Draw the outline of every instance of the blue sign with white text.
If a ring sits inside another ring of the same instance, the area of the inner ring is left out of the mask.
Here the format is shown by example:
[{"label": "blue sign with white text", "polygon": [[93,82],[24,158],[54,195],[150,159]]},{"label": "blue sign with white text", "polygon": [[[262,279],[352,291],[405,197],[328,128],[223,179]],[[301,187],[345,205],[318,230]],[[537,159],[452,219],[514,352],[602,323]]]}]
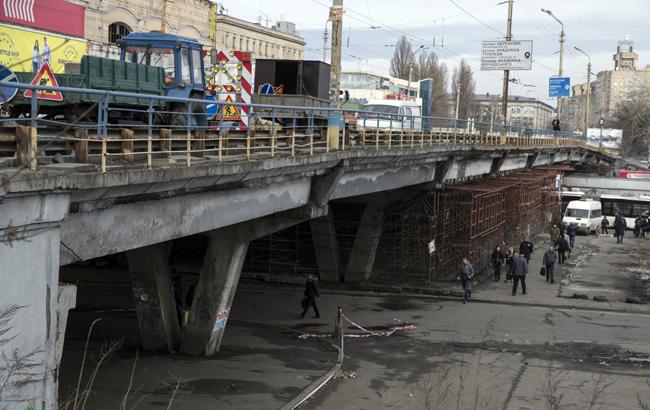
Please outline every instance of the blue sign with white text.
[{"label": "blue sign with white text", "polygon": [[571,89],[570,77],[549,77],[549,97],[570,97],[570,87]]},{"label": "blue sign with white text", "polygon": [[[16,87],[6,86],[0,86],[0,104],[10,101],[16,94],[18,90]],[[0,64],[0,81],[8,83],[18,83],[18,80],[15,74],[8,68]]]}]

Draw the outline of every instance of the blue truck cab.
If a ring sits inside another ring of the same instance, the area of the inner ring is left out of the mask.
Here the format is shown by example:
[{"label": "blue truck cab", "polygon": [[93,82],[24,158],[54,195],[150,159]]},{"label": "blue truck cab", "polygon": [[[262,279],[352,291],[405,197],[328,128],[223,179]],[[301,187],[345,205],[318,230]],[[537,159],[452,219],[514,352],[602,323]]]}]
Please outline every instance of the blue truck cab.
[{"label": "blue truck cab", "polygon": [[193,39],[177,35],[157,32],[144,32],[142,33],[132,33],[122,38],[119,42],[121,50],[121,61],[144,64],[163,68],[165,73],[164,87],[167,96],[180,98],[203,98],[205,87],[205,81],[203,57],[203,48],[201,44]]}]

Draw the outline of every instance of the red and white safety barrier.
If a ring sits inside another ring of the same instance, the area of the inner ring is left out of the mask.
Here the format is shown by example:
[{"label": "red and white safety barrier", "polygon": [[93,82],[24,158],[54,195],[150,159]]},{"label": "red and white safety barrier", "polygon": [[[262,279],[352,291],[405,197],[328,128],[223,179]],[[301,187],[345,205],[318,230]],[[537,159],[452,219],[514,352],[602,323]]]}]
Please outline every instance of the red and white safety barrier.
[{"label": "red and white safety barrier", "polygon": [[[217,56],[217,66],[214,67],[214,82],[208,85],[208,91],[215,91],[218,97],[218,101],[223,104],[227,101],[232,101],[244,104],[251,104],[252,100],[253,77],[252,68],[252,57],[250,52],[235,51],[231,51],[227,53],[220,51]],[[240,114],[239,123],[239,130],[246,130],[250,125],[250,106],[239,106],[238,110]]]}]

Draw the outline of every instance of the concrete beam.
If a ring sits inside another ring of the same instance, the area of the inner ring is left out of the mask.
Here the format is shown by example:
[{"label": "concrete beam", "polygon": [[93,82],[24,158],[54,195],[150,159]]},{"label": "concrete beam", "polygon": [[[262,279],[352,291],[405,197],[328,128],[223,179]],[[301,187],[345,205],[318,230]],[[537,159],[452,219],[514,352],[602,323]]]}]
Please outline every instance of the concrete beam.
[{"label": "concrete beam", "polygon": [[[65,244],[61,250],[61,264],[63,265],[138,248],[216,229],[308,205],[311,183],[309,179],[304,178],[279,184],[272,184],[265,186],[211,192],[130,203],[117,204],[105,209],[89,212],[80,212],[72,214],[62,224],[62,240]],[[128,229],[115,229],[118,227],[128,227]]]},{"label": "concrete beam", "polygon": [[370,278],[373,270],[377,251],[383,228],[383,208],[374,204],[368,204],[365,208],[361,219],[358,231],[355,238],[348,262],[345,278],[345,282],[357,283]]},{"label": "concrete beam", "polygon": [[506,151],[497,156],[493,157],[490,172],[490,174],[495,174],[499,173],[503,165],[508,154],[508,152]]},{"label": "concrete beam", "polygon": [[449,160],[436,163],[434,179],[435,184],[442,184],[448,177],[449,173],[453,166],[457,162],[455,158],[451,157]]},{"label": "concrete beam", "polygon": [[540,154],[538,153],[540,152],[534,152],[529,155],[526,161],[526,164],[525,169],[527,170],[531,170],[535,164]]},{"label": "concrete beam", "polygon": [[185,354],[210,356],[218,352],[228,319],[243,265],[250,242],[287,228],[305,220],[300,216],[304,211],[278,214],[231,226],[210,232],[208,246],[196,291],[196,295],[191,307],[189,321],[182,335],[180,350]]},{"label": "concrete beam", "polygon": [[340,180],[344,173],[344,168],[341,164],[328,170],[325,174],[313,177],[312,180],[310,202],[320,207],[325,206],[328,204]]},{"label": "concrete beam", "polygon": [[177,350],[180,340],[180,326],[177,309],[172,288],[172,279],[169,264],[169,258],[171,250],[171,242],[166,242],[136,249],[126,252],[127,259],[132,283],[137,318],[140,331],[143,349],[149,351],[166,350],[170,352]]}]

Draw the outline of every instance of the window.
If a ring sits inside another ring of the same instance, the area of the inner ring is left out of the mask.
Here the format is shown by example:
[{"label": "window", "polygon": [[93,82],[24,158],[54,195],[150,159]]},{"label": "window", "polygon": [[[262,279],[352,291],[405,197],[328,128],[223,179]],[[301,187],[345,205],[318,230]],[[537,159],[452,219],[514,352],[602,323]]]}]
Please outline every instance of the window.
[{"label": "window", "polygon": [[129,47],[126,51],[126,61],[134,63],[145,64],[151,66],[163,68],[165,73],[165,85],[172,85],[175,81],[174,49],[165,48]]},{"label": "window", "polygon": [[127,35],[133,31],[125,24],[120,22],[116,22],[109,25],[108,42],[114,44],[118,42],[121,38]]},{"label": "window", "polygon": [[194,85],[195,84],[199,85],[203,83],[202,74],[201,64],[202,62],[201,51],[197,49],[192,49],[192,68]]},{"label": "window", "polygon": [[588,218],[589,214],[589,210],[580,209],[576,209],[568,208],[566,214],[567,217],[580,218]]},{"label": "window", "polygon": [[592,211],[591,218],[601,218],[602,216],[602,210],[599,210],[597,209]]},{"label": "window", "polygon": [[187,84],[191,84],[190,72],[190,68],[189,51],[186,47],[181,50],[181,81]]}]

